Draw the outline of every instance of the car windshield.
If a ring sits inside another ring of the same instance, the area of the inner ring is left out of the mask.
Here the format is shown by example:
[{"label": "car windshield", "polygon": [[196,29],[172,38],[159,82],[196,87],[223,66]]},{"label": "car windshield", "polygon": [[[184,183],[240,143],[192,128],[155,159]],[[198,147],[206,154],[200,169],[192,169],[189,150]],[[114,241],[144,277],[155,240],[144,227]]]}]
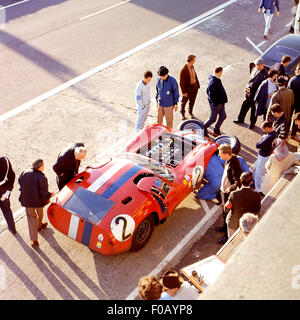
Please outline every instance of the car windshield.
[{"label": "car windshield", "polygon": [[131,153],[122,153],[114,157],[119,158],[126,159],[130,161],[134,162],[141,166],[146,168],[157,174],[162,176],[168,179],[167,176],[172,175],[170,171],[164,166],[158,162],[150,158],[143,156],[139,154]]},{"label": "car windshield", "polygon": [[73,213],[77,214],[86,220],[96,224],[98,224],[101,220],[108,212],[114,204],[114,202],[108,199],[107,199],[96,193],[92,192],[80,187],[74,193],[71,197],[62,207]]},{"label": "car windshield", "polygon": [[291,62],[293,62],[300,54],[300,52],[294,49],[290,48],[280,45],[276,45],[268,51],[265,55],[265,57],[270,59],[276,61],[280,62],[283,56],[285,55],[289,55],[291,58]]}]

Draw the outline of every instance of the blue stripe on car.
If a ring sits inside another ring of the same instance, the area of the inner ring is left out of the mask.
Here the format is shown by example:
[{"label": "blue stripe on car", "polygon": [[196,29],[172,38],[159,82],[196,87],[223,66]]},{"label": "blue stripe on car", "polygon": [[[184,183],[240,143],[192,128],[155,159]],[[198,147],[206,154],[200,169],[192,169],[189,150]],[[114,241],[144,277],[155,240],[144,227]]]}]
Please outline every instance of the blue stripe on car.
[{"label": "blue stripe on car", "polygon": [[110,186],[103,192],[102,196],[107,199],[108,199],[121,187],[133,176],[139,171],[141,170],[141,167],[139,166],[134,166],[131,168],[119,178]]},{"label": "blue stripe on car", "polygon": [[82,237],[81,242],[83,244],[87,246],[89,246],[90,238],[91,238],[92,230],[94,225],[91,223],[87,221],[85,221],[85,223]]}]

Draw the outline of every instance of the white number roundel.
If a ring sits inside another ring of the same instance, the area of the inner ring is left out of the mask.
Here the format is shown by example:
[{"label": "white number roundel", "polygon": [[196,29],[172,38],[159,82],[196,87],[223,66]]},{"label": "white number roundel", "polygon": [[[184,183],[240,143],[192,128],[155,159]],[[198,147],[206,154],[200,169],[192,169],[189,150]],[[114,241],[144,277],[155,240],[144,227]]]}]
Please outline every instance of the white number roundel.
[{"label": "white number roundel", "polygon": [[134,219],[130,216],[126,214],[122,214],[113,218],[111,222],[111,230],[114,236],[118,241],[122,242],[127,240],[132,236],[135,229],[135,223]]}]

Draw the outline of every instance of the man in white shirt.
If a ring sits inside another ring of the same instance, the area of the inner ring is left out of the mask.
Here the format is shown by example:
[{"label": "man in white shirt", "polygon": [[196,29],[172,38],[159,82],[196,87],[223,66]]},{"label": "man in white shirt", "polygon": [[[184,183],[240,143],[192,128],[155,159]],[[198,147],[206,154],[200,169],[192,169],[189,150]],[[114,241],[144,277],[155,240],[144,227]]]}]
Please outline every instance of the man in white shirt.
[{"label": "man in white shirt", "polygon": [[151,71],[145,71],[144,74],[143,80],[140,81],[137,86],[136,91],[137,116],[136,125],[136,132],[138,132],[143,129],[144,125],[150,109],[150,88],[149,84],[152,79],[153,75]]},{"label": "man in white shirt", "polygon": [[171,300],[165,296],[171,296],[172,300],[195,300],[199,297],[199,293],[197,289],[184,280],[181,276],[179,276],[178,272],[171,270],[167,270],[164,274],[161,280],[161,282],[164,288],[164,292],[162,294],[161,300]]}]

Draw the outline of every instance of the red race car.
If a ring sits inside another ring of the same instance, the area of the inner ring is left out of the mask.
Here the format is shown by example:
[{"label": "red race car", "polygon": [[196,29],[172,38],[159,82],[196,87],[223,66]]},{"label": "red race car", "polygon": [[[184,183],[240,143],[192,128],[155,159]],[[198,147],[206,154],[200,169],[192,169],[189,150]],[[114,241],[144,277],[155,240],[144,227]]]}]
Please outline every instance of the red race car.
[{"label": "red race car", "polygon": [[[89,167],[71,180],[57,195],[55,202],[50,205],[47,212],[49,220],[56,229],[75,240],[104,255],[111,255],[130,250],[136,251],[144,247],[150,238],[155,225],[162,223],[172,212],[201,182],[207,165],[211,157],[217,150],[219,141],[236,144],[236,137],[220,136],[214,141],[203,137],[202,122],[194,120],[187,120],[181,125],[180,130],[173,131],[162,125],[154,125],[146,127],[131,141],[123,151],[97,166]],[[233,148],[239,147],[233,144]]]}]

